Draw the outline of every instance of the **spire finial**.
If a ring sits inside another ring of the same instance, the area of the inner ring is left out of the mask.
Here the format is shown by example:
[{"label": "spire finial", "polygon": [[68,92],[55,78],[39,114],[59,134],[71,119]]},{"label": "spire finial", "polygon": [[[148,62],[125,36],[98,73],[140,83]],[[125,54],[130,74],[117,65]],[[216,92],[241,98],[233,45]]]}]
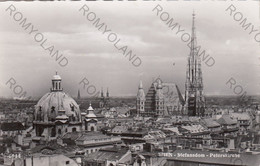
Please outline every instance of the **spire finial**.
[{"label": "spire finial", "polygon": [[142,80],[140,80],[139,89],[143,89]]},{"label": "spire finial", "polygon": [[78,94],[77,99],[80,99],[80,90],[78,88]]},{"label": "spire finial", "polygon": [[109,97],[109,90],[107,86],[107,97]]},{"label": "spire finial", "polygon": [[103,98],[104,97],[103,92],[103,87],[101,87],[101,98]]}]

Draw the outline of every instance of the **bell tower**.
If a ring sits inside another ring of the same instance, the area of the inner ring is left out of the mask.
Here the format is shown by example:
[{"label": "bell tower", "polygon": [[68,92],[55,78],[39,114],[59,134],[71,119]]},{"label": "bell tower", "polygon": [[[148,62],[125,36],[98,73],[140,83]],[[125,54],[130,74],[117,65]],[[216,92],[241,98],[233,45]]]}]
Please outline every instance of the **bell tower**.
[{"label": "bell tower", "polygon": [[158,79],[157,89],[156,92],[155,105],[156,111],[156,115],[162,117],[164,114],[164,97],[162,89],[162,83],[160,79]]},{"label": "bell tower", "polygon": [[140,116],[144,115],[145,111],[145,100],[146,102],[145,94],[143,88],[142,81],[140,81],[140,82],[137,95],[136,107],[137,111],[137,115]]}]

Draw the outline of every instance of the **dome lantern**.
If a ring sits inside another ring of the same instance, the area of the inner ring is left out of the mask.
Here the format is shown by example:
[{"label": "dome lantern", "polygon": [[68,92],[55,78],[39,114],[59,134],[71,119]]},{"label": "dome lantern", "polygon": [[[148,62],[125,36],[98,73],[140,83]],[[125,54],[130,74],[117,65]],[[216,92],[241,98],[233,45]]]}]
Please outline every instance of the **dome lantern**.
[{"label": "dome lantern", "polygon": [[62,81],[61,77],[57,74],[57,70],[56,73],[53,77],[52,82],[52,87],[51,91],[53,92],[58,91],[62,91],[63,89],[61,87],[61,79]]}]

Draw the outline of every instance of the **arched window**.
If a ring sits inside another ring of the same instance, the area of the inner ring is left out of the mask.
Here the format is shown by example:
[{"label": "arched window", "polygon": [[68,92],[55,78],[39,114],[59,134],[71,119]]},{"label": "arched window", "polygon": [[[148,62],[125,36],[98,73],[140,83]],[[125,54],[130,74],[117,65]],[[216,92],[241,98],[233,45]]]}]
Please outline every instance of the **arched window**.
[{"label": "arched window", "polygon": [[92,125],[91,130],[92,131],[94,131],[94,127]]},{"label": "arched window", "polygon": [[61,135],[61,129],[58,129],[58,134]]},{"label": "arched window", "polygon": [[41,121],[42,119],[41,115],[42,113],[42,108],[43,107],[39,106],[39,110],[37,114],[37,117],[36,117],[38,121]]},{"label": "arched window", "polygon": [[52,122],[55,121],[56,116],[55,113],[55,107],[53,105],[51,108],[51,112],[50,119]]},{"label": "arched window", "polygon": [[54,126],[51,131],[51,137],[55,137],[56,135],[56,131]]},{"label": "arched window", "polygon": [[74,115],[72,117],[72,121],[76,121],[76,119]]},{"label": "arched window", "polygon": [[75,128],[76,127],[72,128],[72,132],[76,132],[78,130]]},{"label": "arched window", "polygon": [[55,107],[53,105],[51,108],[51,113],[54,113],[55,111]]},{"label": "arched window", "polygon": [[74,105],[72,105],[74,104],[70,105],[71,109],[71,111],[75,112],[74,111]]}]

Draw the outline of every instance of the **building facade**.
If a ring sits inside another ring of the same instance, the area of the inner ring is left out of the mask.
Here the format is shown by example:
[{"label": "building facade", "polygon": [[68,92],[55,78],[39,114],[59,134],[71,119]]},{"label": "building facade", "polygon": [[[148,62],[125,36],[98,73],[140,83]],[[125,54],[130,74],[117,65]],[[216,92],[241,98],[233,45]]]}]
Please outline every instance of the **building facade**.
[{"label": "building facade", "polygon": [[68,132],[78,131],[82,131],[82,123],[81,114],[79,106],[74,99],[64,92],[61,86],[61,82],[62,80],[60,76],[56,73],[53,77],[52,82],[52,87],[49,93],[45,94],[38,102],[35,107],[33,126],[35,131],[36,137],[43,137],[47,140],[55,139],[56,137],[61,136]]},{"label": "building facade", "polygon": [[142,83],[141,81],[138,90],[136,101],[136,105],[137,113],[140,116],[145,116],[160,117],[176,115],[181,115],[183,111],[184,107],[184,100],[181,94],[177,85],[173,83],[164,83],[159,77],[157,80],[153,82],[145,96],[145,94]]},{"label": "building facade", "polygon": [[103,109],[108,110],[110,109],[110,97],[108,87],[107,89],[106,96],[104,95],[103,88],[102,87],[101,92],[100,96],[101,94],[99,101],[100,99],[99,103],[99,107]]}]

